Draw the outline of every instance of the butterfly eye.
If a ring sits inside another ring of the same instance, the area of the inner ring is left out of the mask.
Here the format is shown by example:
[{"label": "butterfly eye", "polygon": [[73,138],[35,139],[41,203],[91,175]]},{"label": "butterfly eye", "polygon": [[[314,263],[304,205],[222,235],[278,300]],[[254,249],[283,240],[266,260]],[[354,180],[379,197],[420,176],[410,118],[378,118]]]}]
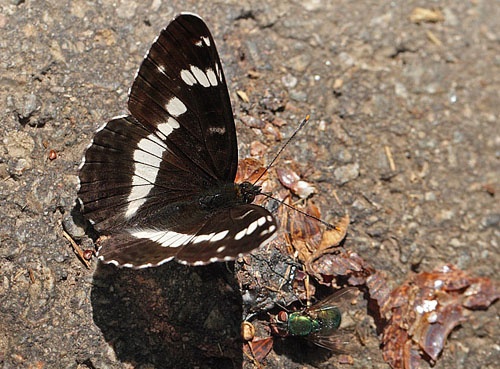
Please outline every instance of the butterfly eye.
[{"label": "butterfly eye", "polygon": [[288,316],[287,312],[283,311],[280,311],[277,316],[277,320],[280,322],[284,322],[283,323],[288,321]]}]

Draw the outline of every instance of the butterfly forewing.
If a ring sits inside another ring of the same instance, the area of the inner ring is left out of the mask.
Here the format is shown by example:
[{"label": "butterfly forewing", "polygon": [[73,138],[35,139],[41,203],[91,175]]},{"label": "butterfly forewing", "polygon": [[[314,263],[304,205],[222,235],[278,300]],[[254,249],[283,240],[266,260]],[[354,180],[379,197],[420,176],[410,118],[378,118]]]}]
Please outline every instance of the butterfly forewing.
[{"label": "butterfly forewing", "polygon": [[[97,132],[81,166],[79,197],[84,207],[84,213],[104,236],[101,240],[100,259],[120,266],[139,267],[155,266],[174,258],[187,264],[204,264],[209,262],[232,259],[255,248],[269,240],[276,232],[275,219],[264,208],[238,200],[239,191],[233,183],[237,167],[237,148],[235,128],[229,97],[222,68],[213,38],[204,22],[197,15],[183,14],[173,20],[158,36],[140,67],[131,89],[128,104],[131,115],[113,119]],[[216,206],[202,206],[199,199],[217,195],[218,191],[229,200]]]},{"label": "butterfly forewing", "polygon": [[213,38],[204,22],[197,16],[186,14],[176,18],[161,33],[152,46],[141,66],[130,92],[129,109],[136,118],[153,132],[158,131],[159,135],[164,136],[168,146],[180,156],[186,157],[215,180],[234,181],[237,167],[237,151],[235,127],[227,88],[221,65]]}]

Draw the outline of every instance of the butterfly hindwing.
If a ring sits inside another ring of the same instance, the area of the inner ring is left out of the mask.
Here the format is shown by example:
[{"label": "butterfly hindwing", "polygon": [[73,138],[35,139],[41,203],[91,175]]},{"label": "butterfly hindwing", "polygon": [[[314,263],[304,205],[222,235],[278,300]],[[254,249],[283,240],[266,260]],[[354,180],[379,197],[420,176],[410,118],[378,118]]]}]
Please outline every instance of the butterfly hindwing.
[{"label": "butterfly hindwing", "polygon": [[[190,244],[180,249],[176,257],[180,261],[185,262],[190,264],[194,263],[205,264],[209,262],[228,260],[232,260],[247,253],[269,241],[274,236],[277,229],[276,222],[270,213],[265,209],[259,206],[251,204],[237,206],[233,208],[223,209],[215,215],[201,228],[196,237],[191,240]],[[236,243],[238,247],[232,247]]]},{"label": "butterfly hindwing", "polygon": [[[130,228],[124,233],[104,239],[100,258],[106,262],[136,268],[140,268],[159,265],[174,258],[182,263],[200,265],[212,262],[230,260],[242,255],[267,242],[274,236],[277,229],[275,220],[267,210],[257,205],[248,204],[235,207],[222,209],[213,215],[196,231],[187,229],[183,232],[177,232],[169,230],[161,230],[157,228]],[[238,248],[231,247],[237,241]]]},{"label": "butterfly hindwing", "polygon": [[96,134],[92,143],[86,153],[80,173],[80,186],[79,195],[84,207],[84,214],[94,223],[96,230],[112,232],[115,228],[119,229],[136,218],[136,222],[140,214],[151,208],[159,210],[166,204],[185,199],[198,193],[205,179],[194,171],[190,161],[175,160],[163,141],[148,131],[132,117],[128,116],[114,119],[109,122]]}]

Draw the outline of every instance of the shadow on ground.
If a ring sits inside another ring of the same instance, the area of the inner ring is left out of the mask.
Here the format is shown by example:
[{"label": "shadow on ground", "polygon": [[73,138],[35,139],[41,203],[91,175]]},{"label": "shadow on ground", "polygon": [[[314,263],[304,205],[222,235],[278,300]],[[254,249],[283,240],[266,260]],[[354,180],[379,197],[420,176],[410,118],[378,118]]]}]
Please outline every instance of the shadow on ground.
[{"label": "shadow on ground", "polygon": [[211,368],[242,368],[242,357],[240,336],[241,312],[242,301],[233,272],[233,264],[216,263],[205,267],[189,267],[174,263],[169,263],[161,267],[136,271],[100,264],[94,276],[94,284],[92,292],[93,319],[102,332],[107,342],[114,348],[117,358],[123,362],[129,362],[138,367],[151,365],[157,368],[190,367]]}]

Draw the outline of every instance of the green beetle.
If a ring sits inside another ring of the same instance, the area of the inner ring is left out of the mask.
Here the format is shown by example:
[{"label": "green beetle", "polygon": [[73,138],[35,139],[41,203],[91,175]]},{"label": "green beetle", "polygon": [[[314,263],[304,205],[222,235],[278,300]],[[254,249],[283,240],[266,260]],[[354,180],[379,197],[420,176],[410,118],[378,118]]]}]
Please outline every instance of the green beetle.
[{"label": "green beetle", "polygon": [[325,299],[306,309],[291,313],[284,311],[280,311],[277,315],[272,318],[272,329],[274,333],[282,337],[295,336],[301,336],[319,346],[336,352],[343,353],[351,352],[356,340],[353,337],[353,332],[345,329],[340,329],[342,318],[342,311],[346,311],[349,307],[351,301],[355,299],[357,289],[350,287],[338,291]]}]

